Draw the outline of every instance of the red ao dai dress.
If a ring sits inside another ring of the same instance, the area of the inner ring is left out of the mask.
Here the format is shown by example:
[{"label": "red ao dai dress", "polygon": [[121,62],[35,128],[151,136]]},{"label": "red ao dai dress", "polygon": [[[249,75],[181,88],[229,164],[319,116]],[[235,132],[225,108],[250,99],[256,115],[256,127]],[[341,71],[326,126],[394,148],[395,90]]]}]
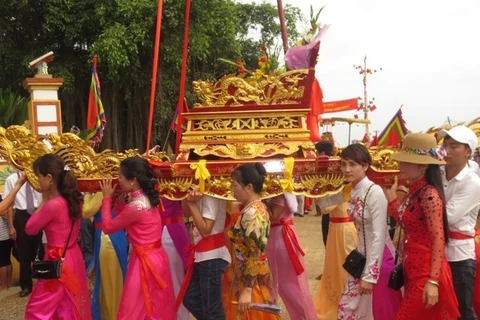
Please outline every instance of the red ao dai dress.
[{"label": "red ao dai dress", "polygon": [[[401,225],[404,230],[404,241],[403,262],[405,281],[405,290],[403,302],[397,316],[397,320],[417,319],[428,320],[457,319],[460,315],[451,277],[451,273],[448,263],[445,258],[445,243],[443,223],[443,202],[435,187],[426,184],[426,180],[422,179],[413,183],[403,206],[396,198],[388,204],[388,213],[394,217]],[[422,300],[423,291],[428,279],[438,281],[440,286],[438,290],[439,298],[438,303],[428,310]]]}]

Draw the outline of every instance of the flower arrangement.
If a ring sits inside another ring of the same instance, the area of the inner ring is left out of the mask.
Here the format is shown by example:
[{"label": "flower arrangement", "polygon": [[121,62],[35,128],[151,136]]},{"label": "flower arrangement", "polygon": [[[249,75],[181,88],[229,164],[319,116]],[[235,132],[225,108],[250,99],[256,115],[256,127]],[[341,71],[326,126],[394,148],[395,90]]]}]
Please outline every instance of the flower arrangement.
[{"label": "flower arrangement", "polygon": [[267,50],[266,46],[263,43],[260,47],[261,55],[258,59],[258,68],[253,70],[247,68],[244,61],[240,60],[233,62],[229,60],[221,58],[219,60],[221,61],[237,67],[237,72],[240,74],[247,74],[255,76],[256,80],[261,80],[269,74],[274,73],[276,70],[272,61],[272,59]]},{"label": "flower arrangement", "polygon": [[327,31],[328,31],[329,25],[322,25],[319,21],[319,17],[325,6],[324,6],[314,15],[313,5],[310,8],[310,27],[303,37],[302,37],[297,41],[297,45],[290,48],[285,55],[284,59],[288,70],[292,70],[305,69],[309,67],[313,57],[311,55],[312,51]]},{"label": "flower arrangement", "polygon": [[323,27],[323,26],[319,21],[319,17],[325,6],[321,7],[317,13],[315,15],[313,10],[313,6],[311,4],[310,9],[310,27],[303,36],[302,38],[297,41],[296,46],[300,46],[308,44],[312,42]]}]

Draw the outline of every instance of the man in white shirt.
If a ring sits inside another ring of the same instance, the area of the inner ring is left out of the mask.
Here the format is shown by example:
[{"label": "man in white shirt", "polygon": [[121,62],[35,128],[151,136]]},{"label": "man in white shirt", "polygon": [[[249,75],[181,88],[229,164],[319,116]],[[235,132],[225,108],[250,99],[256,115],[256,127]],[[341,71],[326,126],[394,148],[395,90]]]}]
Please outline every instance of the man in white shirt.
[{"label": "man in white shirt", "polygon": [[[33,189],[29,183],[25,183],[17,194],[12,208],[10,208],[7,217],[10,238],[15,241],[14,250],[14,254],[20,265],[19,281],[21,289],[19,296],[23,297],[27,296],[31,293],[33,285],[31,274],[31,263],[34,260],[38,249],[40,259],[43,259],[44,252],[44,248],[42,244],[42,231],[36,236],[30,236],[25,233],[25,227],[31,215],[35,210],[41,200],[41,195]],[[4,188],[3,199],[10,193],[19,177],[19,173],[15,172],[6,179]]]},{"label": "man in white shirt", "polygon": [[209,320],[221,320],[226,318],[225,313],[222,303],[222,276],[226,268],[231,263],[231,256],[225,244],[225,237],[224,233],[226,216],[226,201],[209,196],[203,195],[198,191],[194,190],[189,195],[182,203],[185,216],[192,216],[195,227],[193,233],[195,247],[193,272],[187,289],[183,298],[183,304],[192,314],[196,319]]},{"label": "man in white shirt", "polygon": [[459,310],[461,314],[461,319],[477,319],[473,306],[474,283],[476,271],[476,261],[474,235],[477,216],[480,208],[480,179],[477,174],[470,169],[468,161],[477,146],[478,142],[475,132],[464,126],[458,126],[448,130],[441,130],[438,135],[444,139],[443,146],[446,151],[446,165],[441,168],[445,196],[450,238],[446,248],[446,257],[451,267],[453,282],[459,305]]}]

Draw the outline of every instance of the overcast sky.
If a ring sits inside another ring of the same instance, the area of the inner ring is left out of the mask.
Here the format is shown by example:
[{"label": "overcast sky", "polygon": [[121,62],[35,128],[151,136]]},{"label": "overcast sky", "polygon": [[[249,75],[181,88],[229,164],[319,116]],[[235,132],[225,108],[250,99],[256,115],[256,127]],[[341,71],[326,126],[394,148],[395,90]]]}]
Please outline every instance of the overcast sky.
[{"label": "overcast sky", "polygon": [[[284,5],[291,4],[299,7],[308,19],[311,3],[317,11],[322,5],[326,5],[320,19],[322,23],[332,25],[321,42],[320,57],[316,72],[324,93],[325,102],[363,96],[362,79],[352,64],[363,64],[363,57],[367,54],[367,66],[373,69],[382,67],[382,71],[369,78],[368,89],[369,97],[375,97],[377,109],[368,115],[372,122],[371,130],[382,130],[401,105],[408,129],[415,132],[441,125],[450,118],[452,122],[467,121],[480,116],[480,0],[447,1],[443,0],[406,0],[402,1],[380,0],[283,0]],[[333,127],[334,137],[341,146],[347,144],[348,124]],[[364,127],[352,125],[352,139],[362,139],[364,132]],[[324,115],[329,116],[354,117],[354,110],[341,113]],[[273,4],[277,5],[277,0],[267,0]]]}]

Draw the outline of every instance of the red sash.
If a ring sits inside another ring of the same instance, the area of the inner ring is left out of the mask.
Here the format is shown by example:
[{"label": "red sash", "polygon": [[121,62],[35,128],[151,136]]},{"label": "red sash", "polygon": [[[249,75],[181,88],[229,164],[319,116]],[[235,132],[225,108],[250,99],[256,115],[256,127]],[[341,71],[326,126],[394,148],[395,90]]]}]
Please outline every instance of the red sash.
[{"label": "red sash", "polygon": [[143,296],[144,296],[146,312],[147,316],[152,316],[152,308],[150,292],[149,287],[149,280],[147,274],[149,272],[154,276],[155,281],[161,289],[166,289],[167,285],[158,273],[153,265],[147,252],[160,248],[161,248],[161,242],[159,241],[144,247],[137,247],[133,249],[139,260],[140,264],[140,276]]},{"label": "red sash", "polygon": [[183,224],[184,222],[184,218],[182,217],[171,217],[173,218],[168,218],[162,219],[162,221],[163,225],[167,225],[172,224],[179,223]]},{"label": "red sash", "polygon": [[[58,279],[53,279],[45,280],[44,288],[48,291],[53,293],[57,291],[60,283],[62,283],[73,295],[77,295],[80,291],[81,284],[78,278],[73,271],[72,271],[63,263],[61,273],[61,277]],[[52,247],[47,247],[47,255],[50,260],[60,260],[63,255],[64,248]],[[74,243],[74,244],[67,248],[67,250],[71,249],[78,244]]]},{"label": "red sash", "polygon": [[293,225],[293,220],[289,219],[289,221],[283,218],[277,223],[273,223],[271,226],[272,228],[282,226],[282,230],[283,238],[287,251],[296,273],[298,276],[304,272],[304,268],[294,249],[294,246],[303,257],[305,254],[300,245],[297,238],[295,233],[292,227]]},{"label": "red sash", "polygon": [[344,223],[353,222],[353,219],[349,217],[330,217],[330,222],[333,223]]},{"label": "red sash", "polygon": [[[480,260],[480,244],[474,240],[475,244],[476,264],[477,271],[474,282],[474,289],[473,304],[476,315],[480,318]],[[475,229],[475,235],[473,236],[466,235],[459,232],[450,232],[449,237],[456,240],[464,240],[473,239],[480,234],[480,230]]]},{"label": "red sash", "polygon": [[223,232],[218,234],[210,235],[209,237],[201,239],[196,245],[191,244],[186,247],[186,251],[190,253],[187,262],[188,269],[176,300],[176,309],[177,311],[182,301],[185,294],[191,279],[193,273],[194,265],[194,260],[195,252],[205,252],[220,248],[225,246],[225,237]]},{"label": "red sash", "polygon": [[95,223],[95,229],[98,230],[100,229],[101,231],[102,227],[102,222],[99,222]]}]

